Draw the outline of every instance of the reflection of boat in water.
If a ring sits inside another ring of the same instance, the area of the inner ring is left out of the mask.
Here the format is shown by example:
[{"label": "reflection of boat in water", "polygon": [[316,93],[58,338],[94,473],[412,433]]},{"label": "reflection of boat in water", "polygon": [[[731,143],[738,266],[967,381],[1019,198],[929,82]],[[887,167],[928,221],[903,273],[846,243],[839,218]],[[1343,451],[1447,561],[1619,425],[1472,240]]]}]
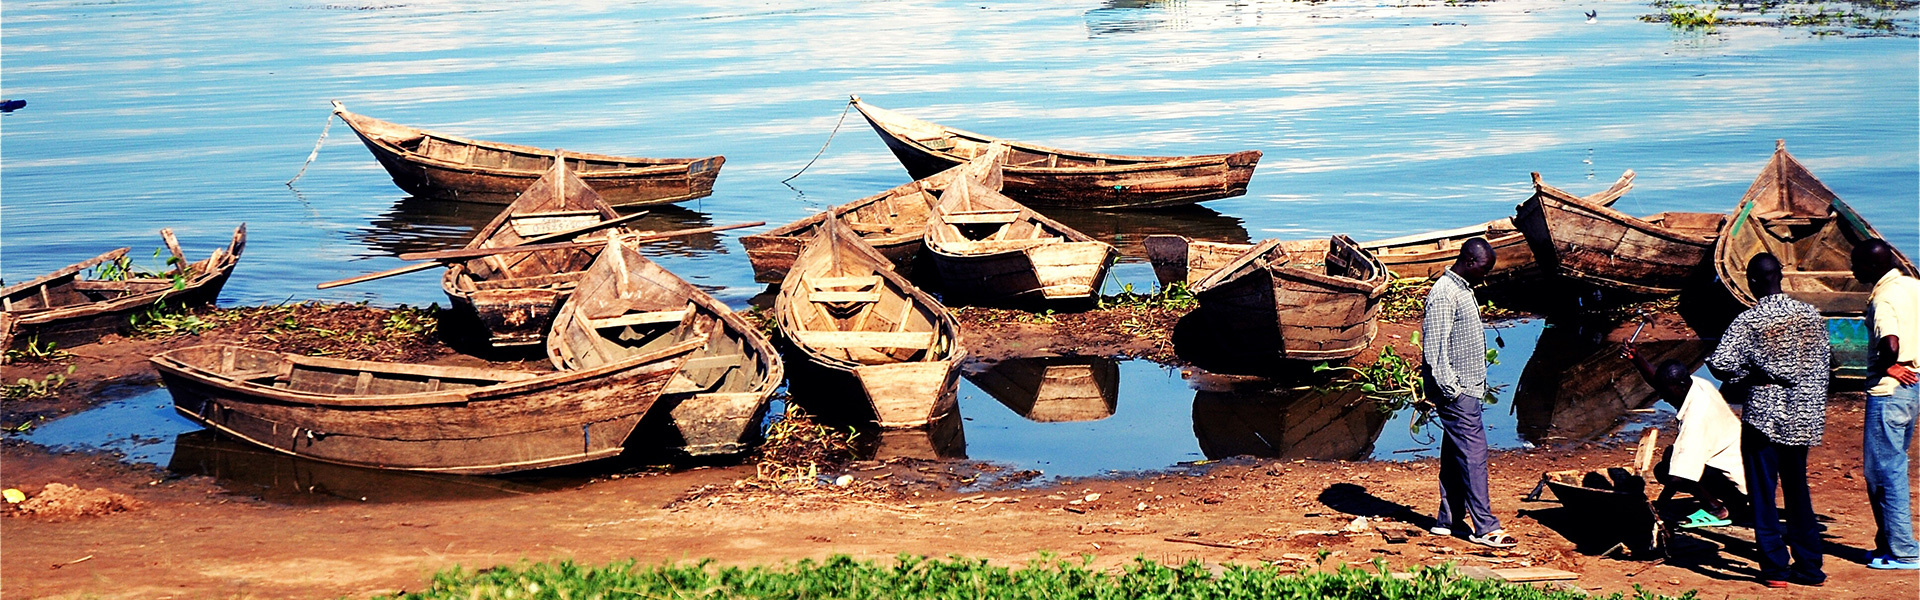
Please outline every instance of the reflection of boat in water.
[{"label": "reflection of boat in water", "polygon": [[497,478],[368,469],[311,460],[267,450],[204,429],[177,436],[168,470],[176,474],[212,477],[228,491],[286,504],[312,504],[345,501],[386,503],[500,498],[542,493],[547,489]]},{"label": "reflection of boat in water", "polygon": [[1187,2],[1183,0],[1107,0],[1100,7],[1088,10],[1084,16],[1089,37],[1145,32],[1163,29],[1183,30],[1187,22]]},{"label": "reflection of boat in water", "polygon": [[1116,410],[1119,381],[1119,363],[1112,358],[1070,356],[1007,359],[993,363],[980,362],[970,366],[966,373],[967,379],[1009,408],[1032,421],[1040,423],[1094,421],[1112,416]]},{"label": "reflection of boat in water", "polygon": [[1310,389],[1294,390],[1264,379],[1228,378],[1204,374],[1193,378],[1197,388],[1193,403],[1193,427],[1201,449],[1208,460],[1243,455],[1272,458],[1330,460],[1358,460],[1368,457],[1389,416],[1358,392],[1320,393]]},{"label": "reflection of boat in water", "polygon": [[860,437],[867,439],[865,443],[858,444],[861,454],[871,460],[884,460],[898,458],[932,460],[967,458],[963,420],[958,407],[920,428],[907,429],[891,428],[864,431]]},{"label": "reflection of boat in water", "polygon": [[[1649,406],[1657,400],[1655,392],[1631,363],[1619,355],[1624,341],[1631,336],[1636,324],[1629,323],[1619,328],[1599,329],[1569,325],[1550,325],[1543,330],[1514,390],[1514,402],[1518,433],[1528,442],[1539,443],[1555,440],[1585,440],[1607,433],[1629,411]],[[1636,349],[1654,365],[1674,359],[1697,371],[1713,348],[1709,342],[1693,338],[1691,331],[1675,332],[1655,324],[1647,327],[1635,343]]]},{"label": "reflection of boat in water", "polygon": [[[409,196],[398,201],[385,213],[371,220],[370,225],[352,234],[377,255],[388,256],[459,248],[467,243],[478,229],[488,224],[502,209],[498,206]],[[628,228],[635,231],[669,231],[712,226],[711,218],[707,214],[676,205],[657,205],[644,208],[647,215],[627,224]],[[642,254],[649,257],[671,255],[698,256],[725,251],[720,233],[704,233],[651,241],[642,248]],[[634,210],[623,210],[622,214],[633,214]]]},{"label": "reflection of boat in water", "polygon": [[1250,244],[1249,234],[1240,218],[1229,216],[1203,205],[1190,205],[1151,211],[1112,211],[1050,208],[1042,211],[1048,216],[1076,230],[1114,246],[1121,252],[1123,262],[1144,262],[1148,255],[1144,243],[1148,236],[1159,234],[1173,234],[1210,242]]}]

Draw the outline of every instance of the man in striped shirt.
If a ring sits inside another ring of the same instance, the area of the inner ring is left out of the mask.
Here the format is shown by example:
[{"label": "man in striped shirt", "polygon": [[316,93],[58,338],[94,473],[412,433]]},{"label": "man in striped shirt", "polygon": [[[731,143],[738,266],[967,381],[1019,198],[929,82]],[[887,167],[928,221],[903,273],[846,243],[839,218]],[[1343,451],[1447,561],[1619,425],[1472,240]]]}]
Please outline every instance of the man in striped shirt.
[{"label": "man in striped shirt", "polygon": [[1490,506],[1487,469],[1488,451],[1482,416],[1482,401],[1487,389],[1485,329],[1472,286],[1482,281],[1492,269],[1496,258],[1490,245],[1479,237],[1465,242],[1455,263],[1435,282],[1426,299],[1421,342],[1427,398],[1434,403],[1444,432],[1440,461],[1441,503],[1433,530],[1436,535],[1451,535],[1456,522],[1466,525],[1469,541],[1497,548],[1513,547],[1518,543],[1502,529]]}]

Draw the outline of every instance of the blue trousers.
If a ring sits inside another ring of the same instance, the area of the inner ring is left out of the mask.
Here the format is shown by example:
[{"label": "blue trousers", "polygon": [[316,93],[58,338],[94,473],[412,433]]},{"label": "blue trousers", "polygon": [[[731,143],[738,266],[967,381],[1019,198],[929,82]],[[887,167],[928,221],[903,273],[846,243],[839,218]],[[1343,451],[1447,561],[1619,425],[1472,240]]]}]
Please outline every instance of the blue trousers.
[{"label": "blue trousers", "polygon": [[[1773,443],[1765,434],[1743,423],[1741,447],[1753,514],[1755,539],[1759,552],[1761,580],[1785,581],[1790,572],[1810,581],[1825,581],[1820,535],[1823,528],[1817,523],[1811,501],[1806,472],[1807,447]],[[1781,524],[1781,509],[1775,506],[1776,481],[1784,504],[1786,525]]]},{"label": "blue trousers", "polygon": [[1502,527],[1491,511],[1488,487],[1488,450],[1482,416],[1482,401],[1478,398],[1454,398],[1438,402],[1436,412],[1443,429],[1443,439],[1440,460],[1441,503],[1436,519],[1439,525],[1450,527],[1457,521],[1466,521],[1474,535],[1484,535]]},{"label": "blue trousers", "polygon": [[1878,530],[1875,541],[1876,550],[1883,555],[1909,562],[1920,560],[1920,544],[1916,543],[1912,518],[1908,471],[1909,455],[1916,413],[1920,411],[1920,385],[1899,386],[1890,396],[1868,396],[1863,445],[1865,479]]}]

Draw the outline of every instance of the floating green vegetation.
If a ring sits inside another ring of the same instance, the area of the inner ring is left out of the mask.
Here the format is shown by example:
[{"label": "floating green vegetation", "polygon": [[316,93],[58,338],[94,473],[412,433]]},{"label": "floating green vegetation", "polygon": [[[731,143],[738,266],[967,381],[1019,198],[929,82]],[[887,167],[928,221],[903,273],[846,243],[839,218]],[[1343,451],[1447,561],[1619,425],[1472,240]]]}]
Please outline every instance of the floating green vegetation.
[{"label": "floating green vegetation", "polygon": [[29,400],[53,397],[68,381],[68,376],[75,372],[75,365],[69,365],[64,373],[57,372],[48,375],[42,379],[20,378],[13,384],[7,384],[0,392],[6,400]]},{"label": "floating green vegetation", "polygon": [[[811,559],[778,566],[722,567],[707,561],[686,565],[638,565],[633,560],[588,568],[571,562],[529,563],[474,572],[457,568],[437,574],[426,590],[394,596],[406,599],[522,598],[531,599],[666,599],[746,599],[883,598],[903,600],[945,598],[1059,599],[1314,598],[1432,600],[1569,600],[1593,598],[1622,599],[1623,595],[1600,596],[1533,585],[1461,577],[1451,566],[1423,567],[1404,574],[1391,573],[1379,560],[1370,571],[1345,566],[1323,571],[1291,571],[1275,566],[1228,565],[1216,570],[1196,561],[1172,567],[1139,557],[1116,572],[1090,568],[1090,558],[1075,562],[1044,554],[1020,568],[993,566],[984,560],[964,558],[928,559],[902,554],[889,565],[837,555],[818,562]],[[1634,600],[1660,600],[1668,597],[1637,589]]]},{"label": "floating green vegetation", "polygon": [[[1423,318],[1425,310],[1425,300],[1432,287],[1432,281],[1418,278],[1403,278],[1391,282],[1380,302],[1379,318],[1386,321],[1415,321]],[[1493,319],[1504,319],[1526,317],[1529,313],[1502,307],[1488,301],[1481,305],[1482,318]]]},{"label": "floating green vegetation", "polygon": [[145,310],[132,314],[129,321],[134,332],[147,337],[161,338],[201,333],[213,329],[219,325],[187,310],[171,306],[163,300]]},{"label": "floating green vegetation", "polygon": [[73,357],[71,353],[59,349],[57,343],[50,341],[42,342],[36,334],[28,338],[25,345],[19,349],[10,349],[5,351],[5,355],[9,362],[48,362],[62,360]]},{"label": "floating green vegetation", "polygon": [[1190,311],[1198,306],[1198,299],[1184,282],[1176,282],[1147,294],[1137,293],[1131,283],[1124,284],[1120,293],[1116,295],[1100,297],[1097,304],[1100,309],[1117,308],[1138,308],[1180,311]]},{"label": "floating green vegetation", "polygon": [[1816,35],[1877,36],[1920,36],[1920,16],[1915,15],[1919,0],[1654,0],[1650,6],[1662,12],[1640,16],[1642,21],[1666,23],[1675,28],[1691,30],[1710,30],[1717,26],[1803,27]]}]

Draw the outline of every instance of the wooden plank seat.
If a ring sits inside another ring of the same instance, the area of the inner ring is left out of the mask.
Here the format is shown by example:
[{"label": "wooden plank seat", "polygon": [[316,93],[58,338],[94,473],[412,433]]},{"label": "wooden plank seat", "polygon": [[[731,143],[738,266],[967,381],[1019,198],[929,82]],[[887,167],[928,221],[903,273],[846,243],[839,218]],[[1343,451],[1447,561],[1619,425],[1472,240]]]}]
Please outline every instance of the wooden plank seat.
[{"label": "wooden plank seat", "polygon": [[509,278],[474,282],[474,289],[479,290],[524,289],[558,285],[571,285],[576,283],[585,272],[579,271],[535,276],[529,277]]},{"label": "wooden plank seat", "polygon": [[866,276],[830,277],[822,277],[812,278],[808,280],[815,290],[825,290],[831,288],[843,288],[847,287],[860,288],[877,287],[883,279],[877,275],[870,275]]},{"label": "wooden plank seat", "polygon": [[676,310],[634,312],[606,318],[585,318],[582,322],[595,329],[600,329],[644,325],[651,325],[667,323],[680,323],[689,312],[686,308]]},{"label": "wooden plank seat", "polygon": [[897,226],[892,224],[874,224],[859,222],[846,222],[849,228],[858,233],[865,234],[873,234],[896,233]]},{"label": "wooden plank seat", "polygon": [[965,253],[988,253],[1024,250],[1029,248],[1063,242],[1061,237],[1046,237],[1035,239],[1005,240],[987,240],[943,242],[939,245],[952,252]]},{"label": "wooden plank seat", "polygon": [[260,380],[267,380],[276,379],[284,375],[281,369],[275,369],[268,369],[237,372],[225,374],[232,380],[239,382],[257,382]]},{"label": "wooden plank seat", "polygon": [[524,238],[565,231],[605,220],[605,216],[596,210],[570,210],[568,211],[534,212],[514,214],[508,217],[508,223],[515,233]]},{"label": "wooden plank seat", "polygon": [[796,331],[799,343],[815,348],[903,348],[922,349],[931,347],[935,340],[935,332],[805,331]]},{"label": "wooden plank seat", "polygon": [[961,211],[945,213],[942,218],[946,223],[959,225],[964,224],[1004,224],[1011,223],[1017,220],[1020,214],[1020,210],[1008,209],[998,209],[996,210]]},{"label": "wooden plank seat", "polygon": [[833,304],[870,303],[878,302],[881,298],[880,292],[876,290],[866,291],[842,291],[816,290],[807,295],[810,302]]}]

